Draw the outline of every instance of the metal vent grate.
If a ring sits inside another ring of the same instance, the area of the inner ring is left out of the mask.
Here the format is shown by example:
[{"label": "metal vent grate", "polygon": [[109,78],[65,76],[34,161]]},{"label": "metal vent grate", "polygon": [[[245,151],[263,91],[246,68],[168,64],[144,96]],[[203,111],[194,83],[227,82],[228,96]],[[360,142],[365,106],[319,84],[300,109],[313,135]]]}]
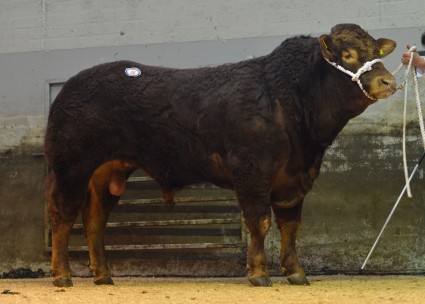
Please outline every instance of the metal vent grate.
[{"label": "metal vent grate", "polygon": [[[240,251],[246,249],[246,233],[237,202],[232,191],[224,190],[208,184],[190,187],[182,191],[175,199],[176,204],[172,211],[165,211],[162,195],[156,183],[139,169],[129,178],[126,191],[109,218],[105,235],[105,249],[111,251],[185,250],[191,251],[196,250]],[[84,235],[84,228],[80,220],[74,225],[71,236],[69,248],[70,252],[83,252],[88,250]],[[46,251],[51,252],[51,231],[48,226],[46,240]]]}]

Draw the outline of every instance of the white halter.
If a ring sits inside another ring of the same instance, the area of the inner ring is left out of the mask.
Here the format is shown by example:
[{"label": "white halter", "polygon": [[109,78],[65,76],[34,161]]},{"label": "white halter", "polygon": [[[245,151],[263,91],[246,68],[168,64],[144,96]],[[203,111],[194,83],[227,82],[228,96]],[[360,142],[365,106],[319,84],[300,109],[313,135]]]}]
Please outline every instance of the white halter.
[{"label": "white halter", "polygon": [[339,70],[347,74],[352,77],[352,81],[356,81],[362,91],[365,95],[367,97],[372,100],[376,101],[377,99],[370,96],[368,92],[364,89],[362,84],[360,80],[360,76],[364,73],[371,70],[372,69],[372,65],[378,62],[382,62],[382,60],[380,59],[375,59],[371,61],[367,61],[361,68],[360,67],[356,73],[354,73],[346,69],[334,62],[332,62],[325,57],[324,57],[329,64],[330,64]]}]

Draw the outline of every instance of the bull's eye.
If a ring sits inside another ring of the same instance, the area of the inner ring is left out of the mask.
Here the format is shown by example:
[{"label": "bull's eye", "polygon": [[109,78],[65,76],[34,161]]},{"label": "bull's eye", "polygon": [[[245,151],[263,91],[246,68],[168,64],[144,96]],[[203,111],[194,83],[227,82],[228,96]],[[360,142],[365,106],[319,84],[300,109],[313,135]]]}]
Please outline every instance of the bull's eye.
[{"label": "bull's eye", "polygon": [[352,56],[350,53],[349,53],[347,53],[343,55],[344,59],[348,60],[353,57]]},{"label": "bull's eye", "polygon": [[342,51],[342,57],[343,61],[344,61],[350,64],[354,64],[358,60],[358,56],[357,52],[353,49],[350,49]]}]

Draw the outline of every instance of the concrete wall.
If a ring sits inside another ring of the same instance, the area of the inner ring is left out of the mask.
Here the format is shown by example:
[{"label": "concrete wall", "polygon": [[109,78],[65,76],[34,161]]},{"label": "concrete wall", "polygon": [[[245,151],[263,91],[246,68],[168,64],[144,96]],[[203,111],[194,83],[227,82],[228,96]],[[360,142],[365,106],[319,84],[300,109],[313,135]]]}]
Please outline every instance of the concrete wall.
[{"label": "concrete wall", "polygon": [[[152,65],[179,67],[196,67],[237,61],[268,53],[284,39],[293,35],[327,33],[335,23],[358,23],[376,38],[385,37],[396,40],[400,47],[384,61],[390,71],[398,67],[400,55],[407,43],[420,45],[419,36],[424,30],[425,13],[420,9],[423,0],[401,1],[306,1],[274,0],[254,1],[250,0],[216,1],[170,0],[120,1],[10,0],[0,2],[0,250],[0,272],[23,266],[48,270],[49,258],[44,252],[44,203],[42,189],[44,174],[43,159],[37,156],[42,150],[42,142],[49,100],[48,84],[60,80],[65,80],[82,69],[107,61],[129,59]],[[322,173],[306,201],[303,226],[298,243],[306,269],[312,272],[329,271],[354,271],[359,267],[403,185],[401,166],[401,117],[403,93],[399,93],[387,100],[378,102],[349,124],[326,155]],[[370,263],[371,270],[383,272],[425,272],[423,240],[423,171],[420,170],[414,186],[414,199],[404,201]],[[409,163],[412,168],[420,153],[421,143],[411,94],[409,96]],[[277,269],[278,239],[274,230],[267,242],[273,267]],[[423,80],[420,95],[425,97]]]},{"label": "concrete wall", "polygon": [[339,1],[335,0],[318,1],[268,0],[261,1],[249,0],[206,0],[202,1],[186,0],[175,1],[169,0],[138,0],[120,1],[106,0],[102,1],[86,0],[11,0],[2,2],[0,8],[1,16],[0,37],[2,42],[0,53],[9,52],[21,52],[111,46],[121,46],[160,43],[165,43],[259,37],[264,37],[328,31],[330,27],[337,23],[358,23],[369,29],[385,29],[415,27],[423,24],[424,13],[420,9],[422,2],[418,0],[409,1],[397,0],[384,1],[380,0]]}]

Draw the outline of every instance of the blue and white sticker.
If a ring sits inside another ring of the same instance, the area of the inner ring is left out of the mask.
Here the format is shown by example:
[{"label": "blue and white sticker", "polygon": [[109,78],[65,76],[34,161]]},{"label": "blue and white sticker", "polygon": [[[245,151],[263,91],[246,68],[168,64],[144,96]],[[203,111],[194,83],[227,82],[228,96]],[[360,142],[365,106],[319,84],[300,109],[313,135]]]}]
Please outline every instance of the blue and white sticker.
[{"label": "blue and white sticker", "polygon": [[141,70],[135,67],[130,67],[132,68],[126,68],[125,71],[126,75],[132,77],[137,77],[141,75]]}]

